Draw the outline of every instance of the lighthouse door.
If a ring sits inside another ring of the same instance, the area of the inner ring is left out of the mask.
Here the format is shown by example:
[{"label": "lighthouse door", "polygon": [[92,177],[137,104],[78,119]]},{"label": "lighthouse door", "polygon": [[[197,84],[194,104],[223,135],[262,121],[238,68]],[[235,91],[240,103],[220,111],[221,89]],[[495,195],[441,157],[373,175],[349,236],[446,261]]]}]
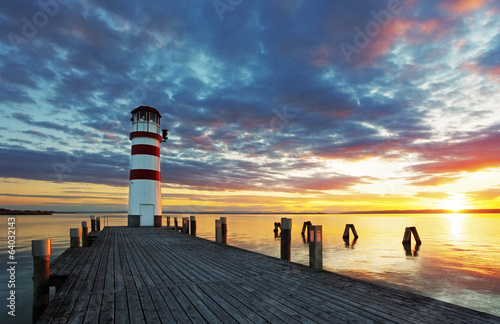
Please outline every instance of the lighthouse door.
[{"label": "lighthouse door", "polygon": [[140,214],[141,212],[140,219],[140,226],[153,226],[154,224],[154,205],[152,204],[141,204],[140,207]]}]

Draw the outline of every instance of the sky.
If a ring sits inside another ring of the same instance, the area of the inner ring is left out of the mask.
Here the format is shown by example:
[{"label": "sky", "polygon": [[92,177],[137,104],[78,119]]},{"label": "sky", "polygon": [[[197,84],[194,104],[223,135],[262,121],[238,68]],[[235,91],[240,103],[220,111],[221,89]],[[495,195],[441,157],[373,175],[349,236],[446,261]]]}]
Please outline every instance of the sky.
[{"label": "sky", "polygon": [[362,210],[500,208],[500,2],[491,0],[420,1],[416,0],[339,1],[269,0],[132,1],[128,0],[45,0],[37,1],[4,1],[0,9],[0,207],[65,211],[127,211],[130,150],[131,110],[142,105],[154,107],[162,114],[161,127],[169,130],[169,140],[161,145],[162,201],[164,212],[341,212]]}]

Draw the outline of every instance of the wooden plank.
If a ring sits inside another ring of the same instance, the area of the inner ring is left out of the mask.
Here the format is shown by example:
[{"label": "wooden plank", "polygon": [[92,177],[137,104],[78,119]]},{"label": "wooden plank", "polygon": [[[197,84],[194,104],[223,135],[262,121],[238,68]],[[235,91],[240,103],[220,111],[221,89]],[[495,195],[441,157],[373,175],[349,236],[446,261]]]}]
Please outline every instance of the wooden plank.
[{"label": "wooden plank", "polygon": [[169,289],[179,304],[193,323],[207,323],[205,319],[201,316],[197,310],[191,303],[184,295],[180,290],[178,287],[174,286],[175,287],[169,287]]},{"label": "wooden plank", "polygon": [[[206,284],[197,284],[196,287],[211,298],[216,304],[218,306],[222,309],[233,318],[238,323],[246,322],[251,319],[248,318],[230,303],[227,301],[215,291]],[[227,321],[228,323],[232,322],[229,318]]]},{"label": "wooden plank", "polygon": [[145,320],[143,316],[142,306],[140,302],[139,296],[137,290],[127,290],[127,302],[129,315],[130,319],[130,323],[134,324],[138,324],[145,323]]},{"label": "wooden plank", "polygon": [[197,312],[199,312],[206,322],[211,323],[224,323],[218,318],[217,314],[213,313],[212,310],[205,305],[206,300],[204,300],[197,295],[193,293],[193,291],[186,285],[177,286],[179,289],[195,308]]},{"label": "wooden plank", "polygon": [[153,303],[161,323],[171,323],[175,322],[175,320],[169,308],[158,289],[154,288],[150,289],[149,288],[149,292]]},{"label": "wooden plank", "polygon": [[127,295],[125,290],[121,290],[114,293],[114,307],[115,311],[114,315],[116,324],[117,323],[130,323],[128,310],[128,306]]},{"label": "wooden plank", "polygon": [[186,323],[191,322],[189,318],[181,306],[175,298],[172,293],[169,289],[165,287],[166,288],[160,288],[159,291],[164,299],[170,311],[174,318],[177,323]]}]

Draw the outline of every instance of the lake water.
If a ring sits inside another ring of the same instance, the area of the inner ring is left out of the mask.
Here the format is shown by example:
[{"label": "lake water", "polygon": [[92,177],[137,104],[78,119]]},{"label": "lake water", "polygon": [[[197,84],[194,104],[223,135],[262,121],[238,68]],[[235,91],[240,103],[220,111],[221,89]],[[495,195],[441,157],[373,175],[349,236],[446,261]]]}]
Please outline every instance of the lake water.
[{"label": "lake water", "polygon": [[[500,316],[500,214],[389,215],[224,215],[228,220],[228,244],[275,257],[280,257],[280,239],[273,236],[274,222],[279,222],[282,217],[292,218],[292,261],[308,265],[308,246],[304,243],[300,234],[304,220],[323,227],[323,258],[324,268],[331,271],[417,293]],[[0,314],[0,323],[30,323],[32,302],[32,271],[31,240],[48,238],[52,239],[52,260],[69,247],[69,227],[81,227],[81,221],[90,221],[89,214],[58,214],[50,216],[0,216],[2,232],[0,239],[0,251],[4,268],[8,269],[7,230],[8,217],[16,217],[16,318],[10,317],[5,303]],[[422,242],[415,256],[408,256],[401,243],[406,226],[416,226]],[[197,235],[214,241],[214,221],[222,215],[197,215]],[[342,239],[345,224],[355,224],[359,237],[354,246],[347,246]],[[8,296],[9,273],[3,269],[0,273],[1,298],[5,301]],[[109,214],[109,226],[126,226],[127,214]],[[163,215],[172,217],[186,215]],[[105,214],[95,214],[101,217]]]}]

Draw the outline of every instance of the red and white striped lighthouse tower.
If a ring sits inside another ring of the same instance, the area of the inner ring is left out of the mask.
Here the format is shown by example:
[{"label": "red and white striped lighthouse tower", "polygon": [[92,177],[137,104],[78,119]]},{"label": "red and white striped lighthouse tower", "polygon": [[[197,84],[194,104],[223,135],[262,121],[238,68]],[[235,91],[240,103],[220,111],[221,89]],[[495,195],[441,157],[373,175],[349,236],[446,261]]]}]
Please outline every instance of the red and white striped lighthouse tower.
[{"label": "red and white striped lighthouse tower", "polygon": [[132,130],[130,134],[130,140],[132,141],[129,186],[129,200],[128,223],[128,227],[151,226],[161,227],[162,221],[161,186],[160,161],[160,144],[163,138],[166,138],[166,131],[164,131],[164,136],[160,135],[160,120],[161,116],[158,111],[154,108],[146,106],[141,106],[131,111]]}]

